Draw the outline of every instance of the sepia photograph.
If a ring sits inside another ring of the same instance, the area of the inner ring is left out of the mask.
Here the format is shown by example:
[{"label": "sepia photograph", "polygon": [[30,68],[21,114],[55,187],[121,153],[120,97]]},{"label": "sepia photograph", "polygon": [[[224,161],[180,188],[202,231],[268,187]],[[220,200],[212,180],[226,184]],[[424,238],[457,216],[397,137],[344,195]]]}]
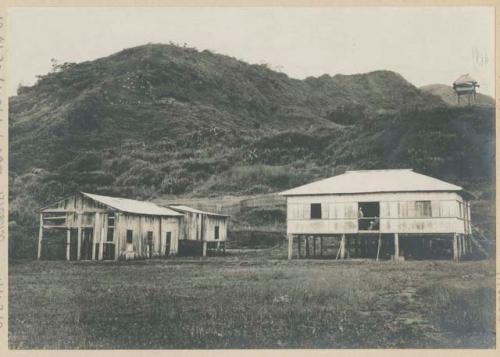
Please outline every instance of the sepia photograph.
[{"label": "sepia photograph", "polygon": [[495,6],[319,7],[24,7],[7,8],[8,70],[8,294],[8,350],[407,349],[496,349],[496,265]]}]

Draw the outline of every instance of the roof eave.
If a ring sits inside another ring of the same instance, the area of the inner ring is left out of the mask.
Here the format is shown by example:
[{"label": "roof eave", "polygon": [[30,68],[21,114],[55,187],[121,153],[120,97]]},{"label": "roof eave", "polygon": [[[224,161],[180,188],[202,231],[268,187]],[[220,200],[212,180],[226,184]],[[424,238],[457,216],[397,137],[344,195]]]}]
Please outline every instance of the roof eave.
[{"label": "roof eave", "polygon": [[422,190],[400,191],[382,191],[360,192],[345,192],[341,193],[337,192],[333,192],[311,193],[287,193],[287,191],[279,193],[279,195],[286,196],[313,196],[336,195],[349,195],[372,194],[380,194],[401,193],[405,193],[428,192],[456,192],[454,193],[466,192],[474,197],[474,195],[466,191],[461,188],[454,190]]}]

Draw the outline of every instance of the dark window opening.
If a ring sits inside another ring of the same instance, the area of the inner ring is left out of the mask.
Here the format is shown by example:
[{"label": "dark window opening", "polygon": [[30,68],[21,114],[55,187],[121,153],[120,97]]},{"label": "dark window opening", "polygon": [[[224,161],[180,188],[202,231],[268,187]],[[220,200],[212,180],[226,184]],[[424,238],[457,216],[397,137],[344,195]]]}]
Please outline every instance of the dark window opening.
[{"label": "dark window opening", "polygon": [[114,228],[108,228],[107,232],[106,241],[109,242],[113,242],[114,230]]},{"label": "dark window opening", "polygon": [[171,232],[166,232],[166,242],[165,251],[165,255],[168,256],[170,252],[171,238]]},{"label": "dark window opening", "polygon": [[320,203],[312,203],[310,208],[311,210],[311,219],[320,219],[322,218],[322,214],[321,205]]},{"label": "dark window opening", "polygon": [[133,230],[127,230],[126,242],[128,243],[132,243],[133,241]]},{"label": "dark window opening", "polygon": [[380,206],[379,202],[358,202],[358,230],[365,231],[379,231],[380,215]]},{"label": "dark window opening", "polygon": [[153,233],[152,231],[148,231],[147,234],[147,238],[148,252],[149,258],[152,258],[153,250]]},{"label": "dark window opening", "polygon": [[416,216],[419,217],[432,217],[432,208],[431,201],[416,201],[416,206],[415,204],[416,210]]},{"label": "dark window opening", "polygon": [[217,240],[219,239],[219,226],[215,226],[214,239]]}]

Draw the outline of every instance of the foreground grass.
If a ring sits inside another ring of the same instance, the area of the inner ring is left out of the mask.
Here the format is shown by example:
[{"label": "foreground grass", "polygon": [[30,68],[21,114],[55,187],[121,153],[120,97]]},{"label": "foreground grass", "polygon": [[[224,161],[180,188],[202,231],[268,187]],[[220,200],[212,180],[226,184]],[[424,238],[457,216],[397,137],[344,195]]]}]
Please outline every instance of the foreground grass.
[{"label": "foreground grass", "polygon": [[239,252],[238,256],[144,261],[120,263],[46,262],[12,262],[9,268],[10,283],[9,298],[9,343],[11,348],[313,348],[478,347],[491,349],[495,343],[495,295],[494,262],[408,262],[402,263],[363,261],[302,260],[289,262],[283,259],[283,250]]}]

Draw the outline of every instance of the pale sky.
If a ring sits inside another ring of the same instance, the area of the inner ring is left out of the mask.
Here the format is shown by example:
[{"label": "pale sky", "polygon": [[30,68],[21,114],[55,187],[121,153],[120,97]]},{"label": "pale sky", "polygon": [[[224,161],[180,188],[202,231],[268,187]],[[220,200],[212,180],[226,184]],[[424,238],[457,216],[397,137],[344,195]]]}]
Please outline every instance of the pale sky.
[{"label": "pale sky", "polygon": [[60,62],[80,62],[99,58],[127,48],[148,43],[164,43],[173,42],[232,56],[250,63],[266,63],[294,78],[302,79],[311,76],[361,73],[383,69],[396,71],[416,86],[437,83],[450,84],[462,74],[469,73],[479,81],[481,92],[494,96],[494,12],[493,7],[345,8],[166,8],[10,8],[9,13],[10,54],[9,91],[12,96],[19,84],[30,85],[36,81],[36,76],[50,71],[52,57]]}]

